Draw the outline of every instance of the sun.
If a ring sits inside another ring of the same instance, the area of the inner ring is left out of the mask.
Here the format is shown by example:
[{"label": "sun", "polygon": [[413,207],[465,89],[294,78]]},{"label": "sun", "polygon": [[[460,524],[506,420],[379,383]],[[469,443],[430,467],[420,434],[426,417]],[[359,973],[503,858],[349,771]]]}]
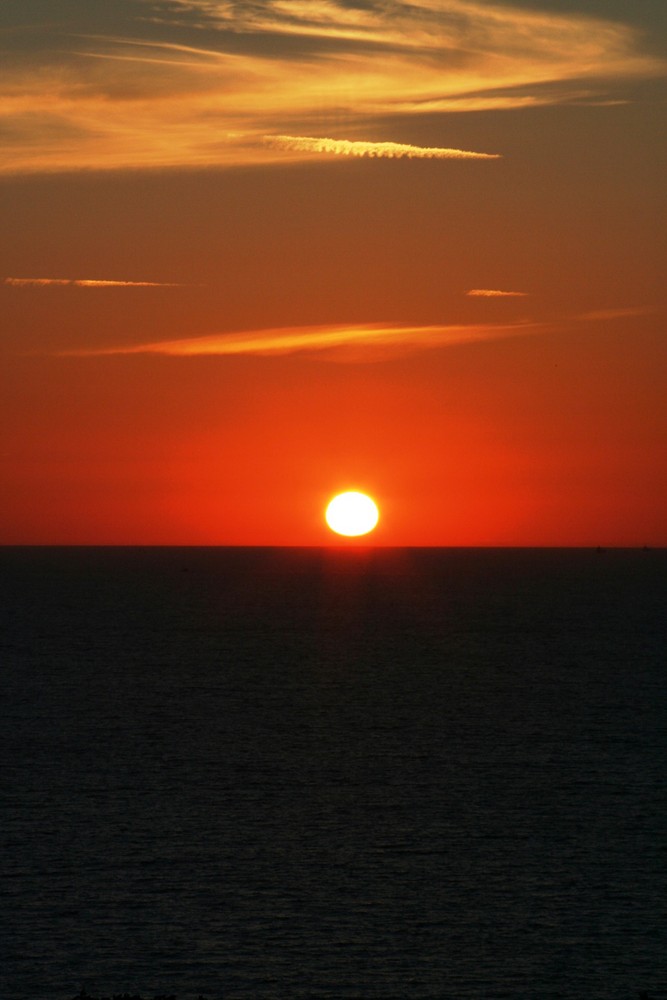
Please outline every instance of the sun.
[{"label": "sun", "polygon": [[367,534],[375,528],[379,519],[379,512],[376,504],[368,495],[355,491],[349,491],[337,495],[328,504],[325,515],[326,522],[331,529],[338,534],[353,537]]}]

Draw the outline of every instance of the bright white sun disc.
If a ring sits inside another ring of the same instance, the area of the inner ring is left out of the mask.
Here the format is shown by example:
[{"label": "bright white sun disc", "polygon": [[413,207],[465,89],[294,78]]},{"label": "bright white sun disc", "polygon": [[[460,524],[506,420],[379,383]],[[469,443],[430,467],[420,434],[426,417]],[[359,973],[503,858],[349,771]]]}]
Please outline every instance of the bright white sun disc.
[{"label": "bright white sun disc", "polygon": [[355,491],[349,491],[340,494],[333,498],[327,507],[325,516],[328,526],[336,533],[347,536],[357,536],[366,534],[374,529],[379,519],[379,511],[373,500],[365,494]]}]

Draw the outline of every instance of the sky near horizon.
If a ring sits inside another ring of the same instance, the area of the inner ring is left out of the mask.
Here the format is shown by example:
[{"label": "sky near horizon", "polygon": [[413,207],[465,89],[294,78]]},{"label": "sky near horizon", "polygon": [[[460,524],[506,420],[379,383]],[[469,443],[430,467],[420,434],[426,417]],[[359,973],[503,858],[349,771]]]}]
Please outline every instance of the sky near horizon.
[{"label": "sky near horizon", "polygon": [[3,0],[0,10],[0,356],[0,544],[330,544],[322,513],[330,496],[348,487],[368,491],[382,511],[373,542],[382,545],[667,545],[666,192],[667,5],[661,0],[391,0]]}]

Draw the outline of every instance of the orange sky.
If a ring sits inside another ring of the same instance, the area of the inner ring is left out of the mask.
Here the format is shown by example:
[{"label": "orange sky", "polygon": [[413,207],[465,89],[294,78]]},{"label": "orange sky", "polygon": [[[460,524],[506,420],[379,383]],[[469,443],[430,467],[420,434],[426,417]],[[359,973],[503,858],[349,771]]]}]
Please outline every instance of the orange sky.
[{"label": "orange sky", "polygon": [[427,0],[412,5],[285,0],[230,7],[216,0],[9,2],[0,9],[0,40],[7,69],[0,92],[2,238],[0,242],[1,416],[0,544],[338,544],[322,521],[326,500],[345,487],[370,491],[382,510],[373,542],[384,545],[662,545],[667,544],[664,127],[667,34],[662,0],[631,7],[624,2]]}]

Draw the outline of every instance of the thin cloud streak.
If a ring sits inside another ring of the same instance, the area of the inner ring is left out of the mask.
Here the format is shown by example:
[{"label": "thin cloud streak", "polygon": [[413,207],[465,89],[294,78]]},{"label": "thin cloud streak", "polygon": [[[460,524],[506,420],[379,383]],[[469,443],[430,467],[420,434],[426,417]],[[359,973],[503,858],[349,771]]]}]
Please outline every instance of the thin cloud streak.
[{"label": "thin cloud streak", "polygon": [[338,360],[368,361],[382,360],[397,353],[447,348],[455,346],[551,333],[565,330],[572,323],[595,323],[643,315],[651,311],[640,307],[604,309],[568,316],[550,322],[526,320],[508,323],[430,325],[422,326],[377,324],[355,324],[269,329],[218,334],[201,337],[97,348],[84,348],[53,352],[58,357],[99,357],[139,355],[156,355],[185,358],[203,357],[288,355],[302,353],[316,353]]},{"label": "thin cloud streak", "polygon": [[638,307],[618,307],[593,310],[580,314],[577,319],[584,322],[593,322],[610,320],[645,316],[653,314],[654,310],[652,308]]},{"label": "thin cloud streak", "polygon": [[465,294],[469,297],[498,298],[516,298],[527,297],[529,293],[518,291],[509,291],[493,289],[470,289]]},{"label": "thin cloud streak", "polygon": [[186,287],[182,284],[144,281],[131,281],[100,279],[73,279],[51,278],[26,278],[8,277],[3,279],[3,284],[15,287],[22,287],[35,286],[39,287],[52,286],[71,286],[89,288],[126,288],[130,287],[153,288]]},{"label": "thin cloud streak", "polygon": [[288,151],[319,153],[359,157],[399,159],[403,158],[442,159],[498,159],[502,155],[467,151],[453,148],[425,147],[393,142],[376,142],[291,136],[287,135],[264,136],[265,144]]},{"label": "thin cloud streak", "polygon": [[395,326],[378,324],[323,326],[294,329],[275,329],[215,335],[198,338],[174,340],[137,345],[58,352],[59,356],[94,356],[156,354],[179,357],[289,354],[301,352],[333,351],[344,348],[399,348],[412,350],[440,348],[462,344],[526,335],[545,329],[543,324],[522,322],[511,324],[442,325],[424,326]]}]

